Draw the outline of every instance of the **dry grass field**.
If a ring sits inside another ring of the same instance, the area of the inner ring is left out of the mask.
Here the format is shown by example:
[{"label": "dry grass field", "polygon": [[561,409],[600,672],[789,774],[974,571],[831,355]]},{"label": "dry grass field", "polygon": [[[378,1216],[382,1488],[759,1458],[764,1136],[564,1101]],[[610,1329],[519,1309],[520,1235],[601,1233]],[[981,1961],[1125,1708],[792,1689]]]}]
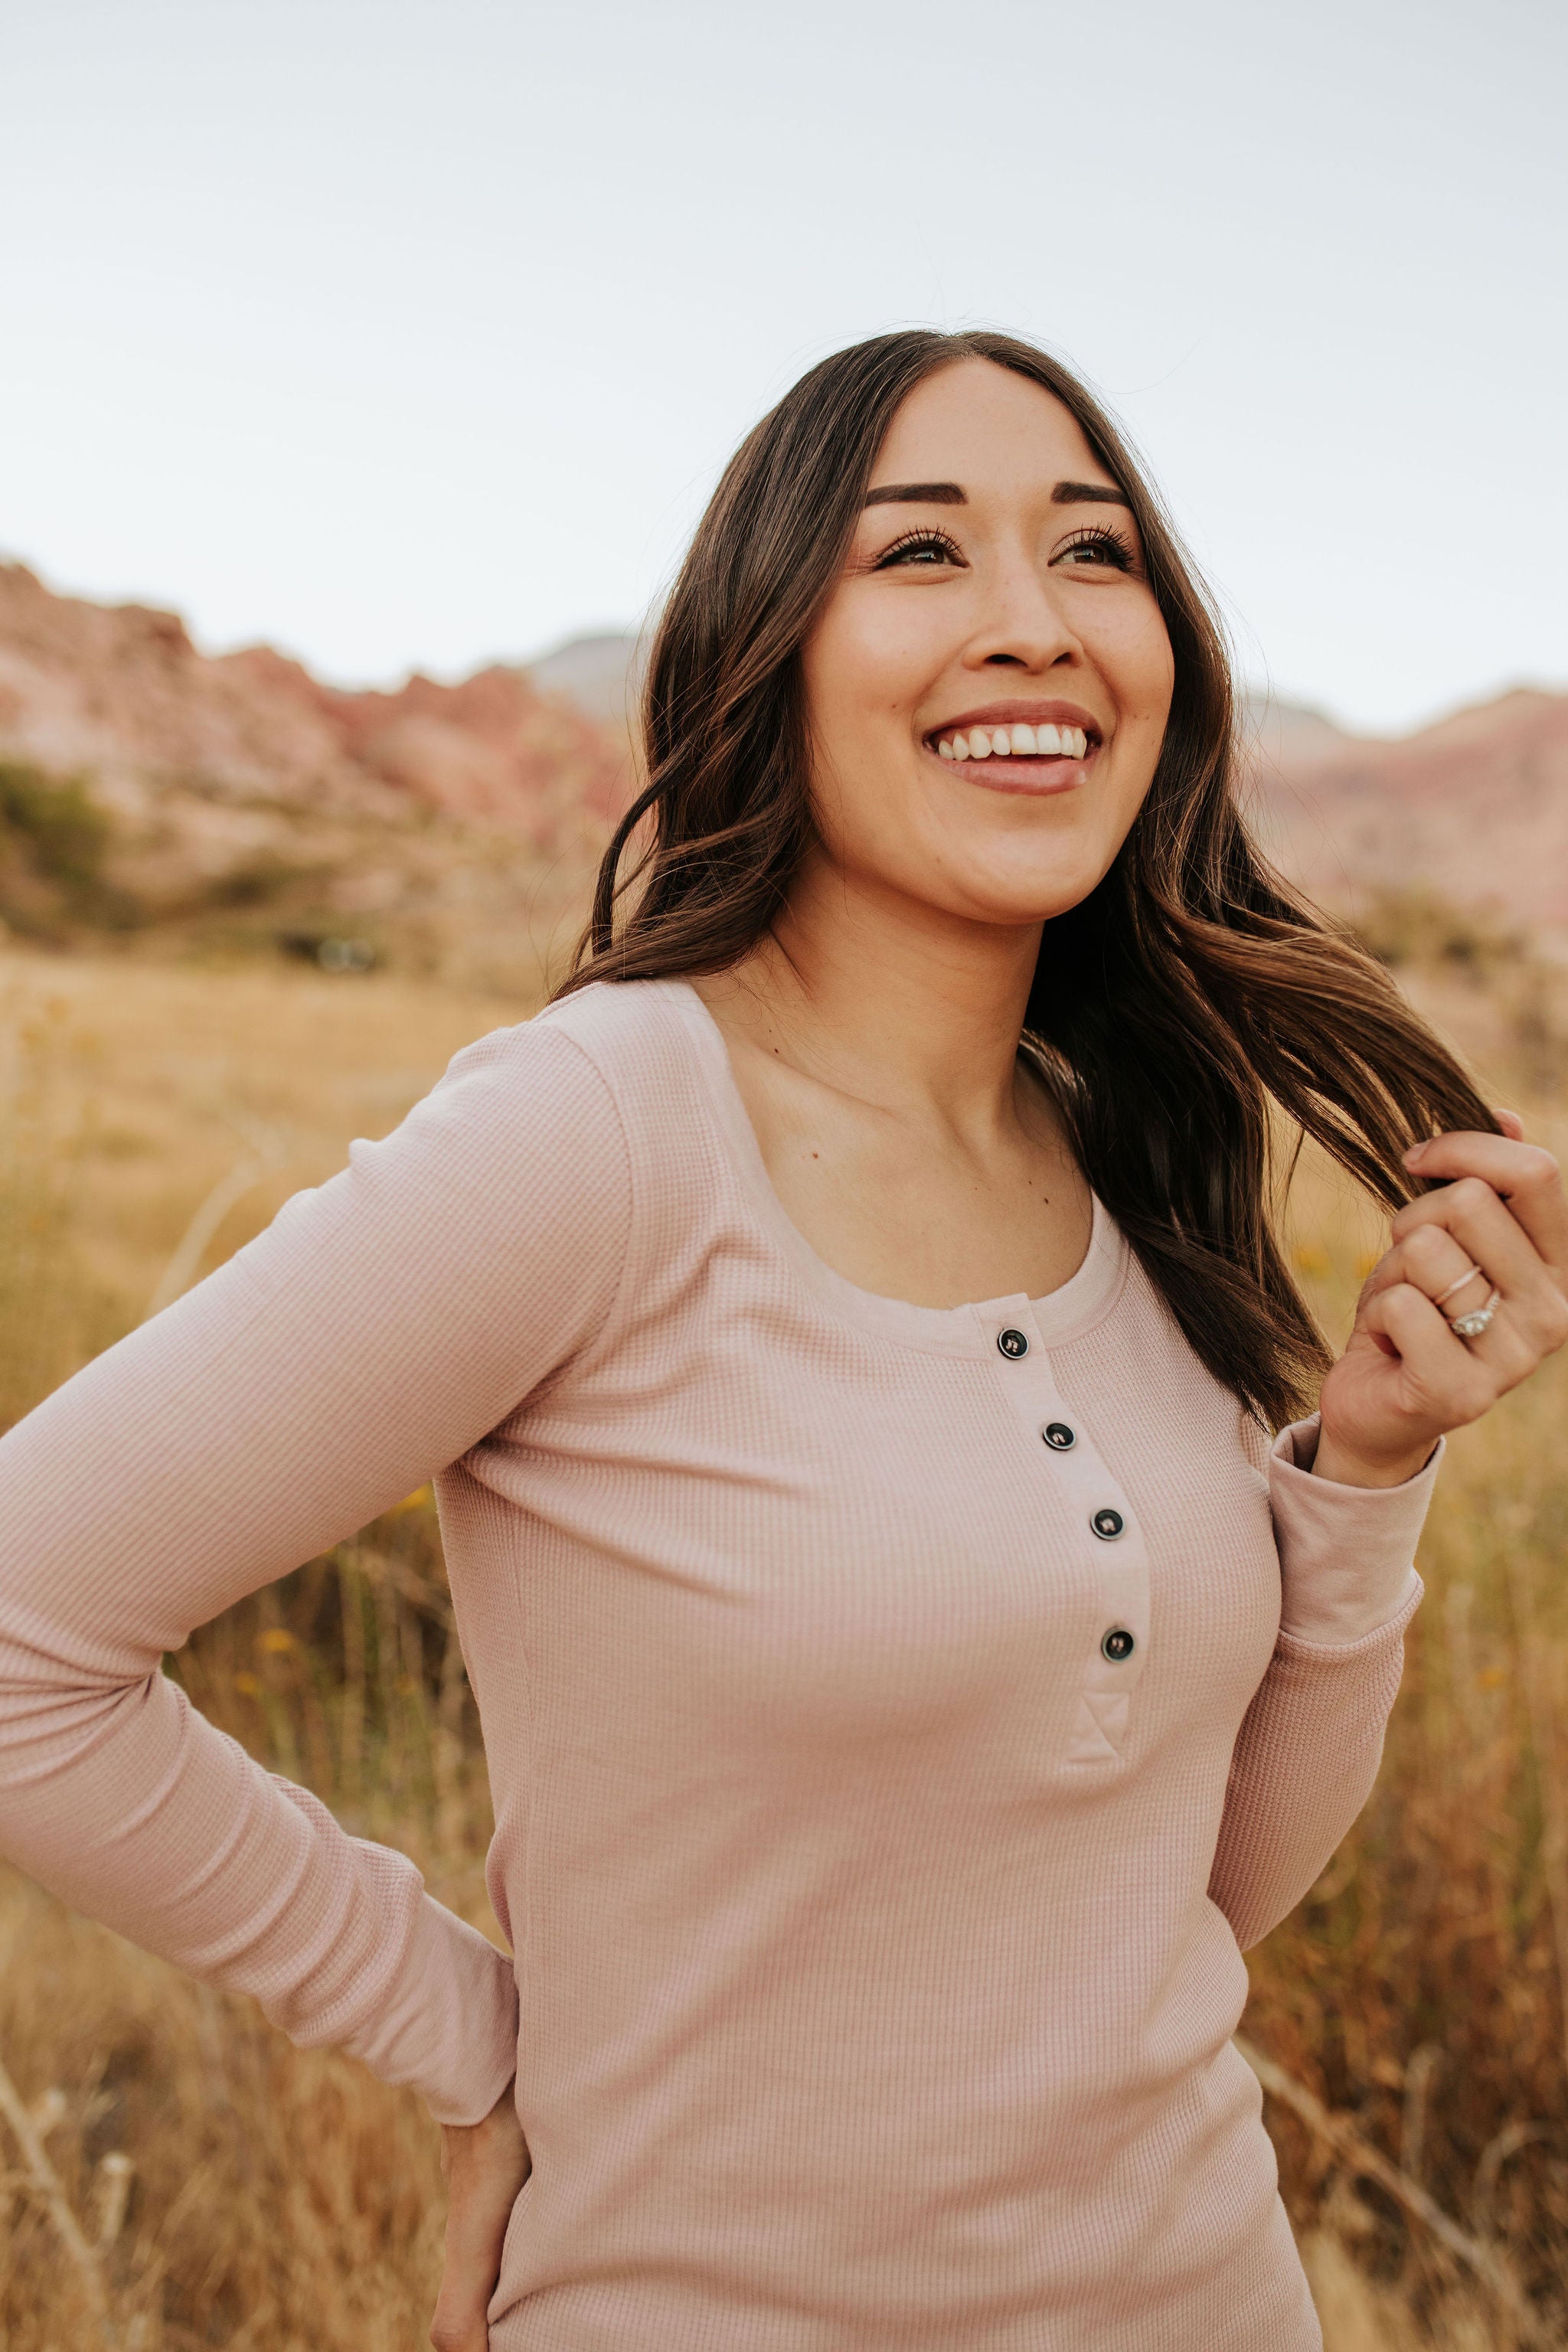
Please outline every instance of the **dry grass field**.
[{"label": "dry grass field", "polygon": [[[1254,1958],[1248,2041],[1265,2072],[1284,2180],[1333,2352],[1458,2352],[1568,2342],[1568,1377],[1561,1366],[1457,1444],[1421,1559],[1428,1584],[1378,1795],[1307,1902]],[[247,2007],[196,1988],[0,1869],[0,2342],[11,2351],[411,2352],[423,2343],[443,2219],[436,2133],[418,2105],[331,2054],[296,2053]],[[0,1428],[93,1351],[257,1231],[288,1193],[338,1166],[350,1135],[385,1131],[466,1039],[531,1008],[396,978],[0,955]],[[483,1926],[488,1799],[428,1498],[422,1496],[200,1633],[174,1664],[197,1703],[270,1765],[318,1789],[352,1826],[411,1852],[438,1895]],[[1550,982],[1533,963],[1447,954],[1412,982],[1543,1139],[1568,1140],[1556,1086],[1565,1061]],[[1321,1172],[1307,1171],[1291,1216],[1295,1257],[1330,1326],[1341,1326],[1377,1228]]]}]

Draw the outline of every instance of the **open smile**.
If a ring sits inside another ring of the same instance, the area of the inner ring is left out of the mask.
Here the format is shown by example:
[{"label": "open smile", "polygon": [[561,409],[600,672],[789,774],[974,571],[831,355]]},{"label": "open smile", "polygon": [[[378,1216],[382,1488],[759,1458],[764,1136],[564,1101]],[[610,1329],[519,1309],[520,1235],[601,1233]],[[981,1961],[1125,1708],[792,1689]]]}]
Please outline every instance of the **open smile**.
[{"label": "open smile", "polygon": [[947,763],[972,765],[971,781],[1004,792],[1040,793],[1070,789],[1083,779],[1087,768],[1102,747],[1103,738],[1092,717],[1070,705],[996,704],[931,730],[924,738],[928,748]]}]

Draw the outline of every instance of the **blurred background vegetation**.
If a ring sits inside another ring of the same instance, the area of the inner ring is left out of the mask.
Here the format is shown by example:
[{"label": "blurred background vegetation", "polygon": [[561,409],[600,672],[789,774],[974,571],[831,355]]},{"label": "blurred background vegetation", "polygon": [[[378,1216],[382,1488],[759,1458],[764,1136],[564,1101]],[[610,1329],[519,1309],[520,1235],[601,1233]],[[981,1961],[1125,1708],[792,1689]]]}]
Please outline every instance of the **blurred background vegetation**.
[{"label": "blurred background vegetation", "polygon": [[[1568,1510],[1567,1375],[1560,1364],[1456,1442],[1420,1559],[1429,1594],[1411,1633],[1405,1684],[1374,1801],[1302,1906],[1256,1954],[1246,2036],[1274,2087],[1266,2108],[1331,2352],[1559,2345],[1568,2339]],[[127,2352],[414,2352],[438,2272],[442,2209],[436,2133],[420,2105],[330,2053],[297,2053],[248,2006],[195,1986],[0,1870],[0,2054],[21,2114],[0,2117],[0,2340],[13,2352],[118,2344]],[[291,1192],[332,1171],[351,1134],[385,1132],[468,1038],[531,1011],[543,980],[483,994],[408,972],[84,952],[65,957],[18,944],[0,956],[0,1428],[97,1350],[247,1239]],[[352,1829],[411,1853],[438,1896],[493,1934],[482,1881],[489,1802],[429,1496],[425,1493],[202,1631],[170,1665],[206,1713],[271,1768],[316,1788]],[[1541,1140],[1568,1142],[1566,975],[1521,936],[1424,897],[1391,895],[1363,909],[1366,938]],[[1286,1217],[1294,1262],[1331,1333],[1343,1332],[1361,1277],[1380,1246],[1377,1221],[1322,1166],[1305,1164]],[[92,832],[66,793],[41,804],[10,770],[0,773],[0,896],[23,868],[102,924]]]}]

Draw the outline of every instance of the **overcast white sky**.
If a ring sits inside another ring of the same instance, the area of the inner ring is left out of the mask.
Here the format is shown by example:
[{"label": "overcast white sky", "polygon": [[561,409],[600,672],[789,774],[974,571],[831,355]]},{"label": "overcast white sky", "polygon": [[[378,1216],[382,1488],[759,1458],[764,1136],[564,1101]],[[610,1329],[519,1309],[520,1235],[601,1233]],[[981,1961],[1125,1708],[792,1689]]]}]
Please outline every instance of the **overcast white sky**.
[{"label": "overcast white sky", "polygon": [[1005,323],[1077,362],[1129,423],[1227,604],[1248,672],[1361,724],[1394,730],[1520,679],[1568,683],[1568,175],[1562,127],[1568,17],[1559,0],[800,0],[766,9],[740,0],[0,0],[0,545],[64,588],[177,605],[209,647],[267,636],[342,679],[388,679],[416,665],[446,676],[595,626],[633,623],[670,572],[721,462],[748,424],[817,355],[895,323]]}]

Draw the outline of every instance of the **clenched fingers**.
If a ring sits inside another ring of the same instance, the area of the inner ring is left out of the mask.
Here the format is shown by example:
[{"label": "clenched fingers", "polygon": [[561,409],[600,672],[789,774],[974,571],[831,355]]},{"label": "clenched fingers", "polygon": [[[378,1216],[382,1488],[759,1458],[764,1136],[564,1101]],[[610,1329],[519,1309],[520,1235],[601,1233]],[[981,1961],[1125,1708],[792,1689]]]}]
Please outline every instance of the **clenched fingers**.
[{"label": "clenched fingers", "polygon": [[[1541,1268],[1512,1268],[1506,1282],[1498,1270],[1507,1254],[1470,1231],[1464,1245],[1446,1228],[1429,1223],[1416,1227],[1393,1246],[1370,1276],[1363,1296],[1363,1308],[1381,1295],[1401,1286],[1415,1291],[1436,1311],[1449,1333],[1498,1377],[1498,1394],[1526,1378],[1559,1341],[1557,1331],[1568,1337],[1568,1307]],[[1484,1332],[1467,1341],[1453,1332],[1454,1318],[1483,1308],[1495,1299],[1495,1311]]]},{"label": "clenched fingers", "polygon": [[1507,1382],[1458,1336],[1424,1291],[1408,1282],[1394,1282],[1364,1301],[1357,1324],[1388,1355],[1399,1359],[1399,1376],[1405,1391],[1401,1401],[1401,1410],[1442,1432],[1479,1419],[1496,1401]]},{"label": "clenched fingers", "polygon": [[[1500,1294],[1493,1323],[1475,1344],[1514,1382],[1568,1339],[1568,1203],[1555,1160],[1509,1137],[1442,1137],[1412,1162],[1419,1174],[1427,1174],[1435,1159],[1456,1168],[1467,1162],[1469,1169],[1405,1207],[1393,1222],[1394,1249],[1372,1278],[1373,1286],[1407,1278],[1436,1299],[1457,1280],[1467,1259],[1485,1276],[1489,1289],[1482,1295],[1479,1280],[1443,1302],[1448,1317],[1476,1310],[1493,1291]],[[1475,1171],[1478,1160],[1491,1166],[1495,1182]],[[1506,1200],[1498,1183],[1510,1185]]]},{"label": "clenched fingers", "polygon": [[1568,1202],[1559,1164],[1552,1154],[1512,1136],[1467,1131],[1446,1134],[1416,1146],[1405,1154],[1405,1164],[1417,1178],[1440,1184],[1446,1189],[1427,1193],[1401,1211],[1394,1223],[1394,1234],[1436,1213],[1448,1195],[1464,1184],[1482,1186],[1500,1202],[1562,1287],[1568,1284]]},{"label": "clenched fingers", "polygon": [[[1388,1484],[1410,1475],[1443,1432],[1477,1418],[1568,1339],[1568,1204],[1555,1161],[1524,1143],[1517,1117],[1500,1113],[1500,1134],[1454,1133],[1413,1149],[1405,1157],[1412,1172],[1437,1188],[1406,1205],[1394,1221],[1392,1244],[1364,1287],[1351,1343],[1325,1381],[1321,1398],[1321,1475],[1353,1484]],[[1454,1328],[1455,1318],[1481,1323],[1468,1338]]]}]

